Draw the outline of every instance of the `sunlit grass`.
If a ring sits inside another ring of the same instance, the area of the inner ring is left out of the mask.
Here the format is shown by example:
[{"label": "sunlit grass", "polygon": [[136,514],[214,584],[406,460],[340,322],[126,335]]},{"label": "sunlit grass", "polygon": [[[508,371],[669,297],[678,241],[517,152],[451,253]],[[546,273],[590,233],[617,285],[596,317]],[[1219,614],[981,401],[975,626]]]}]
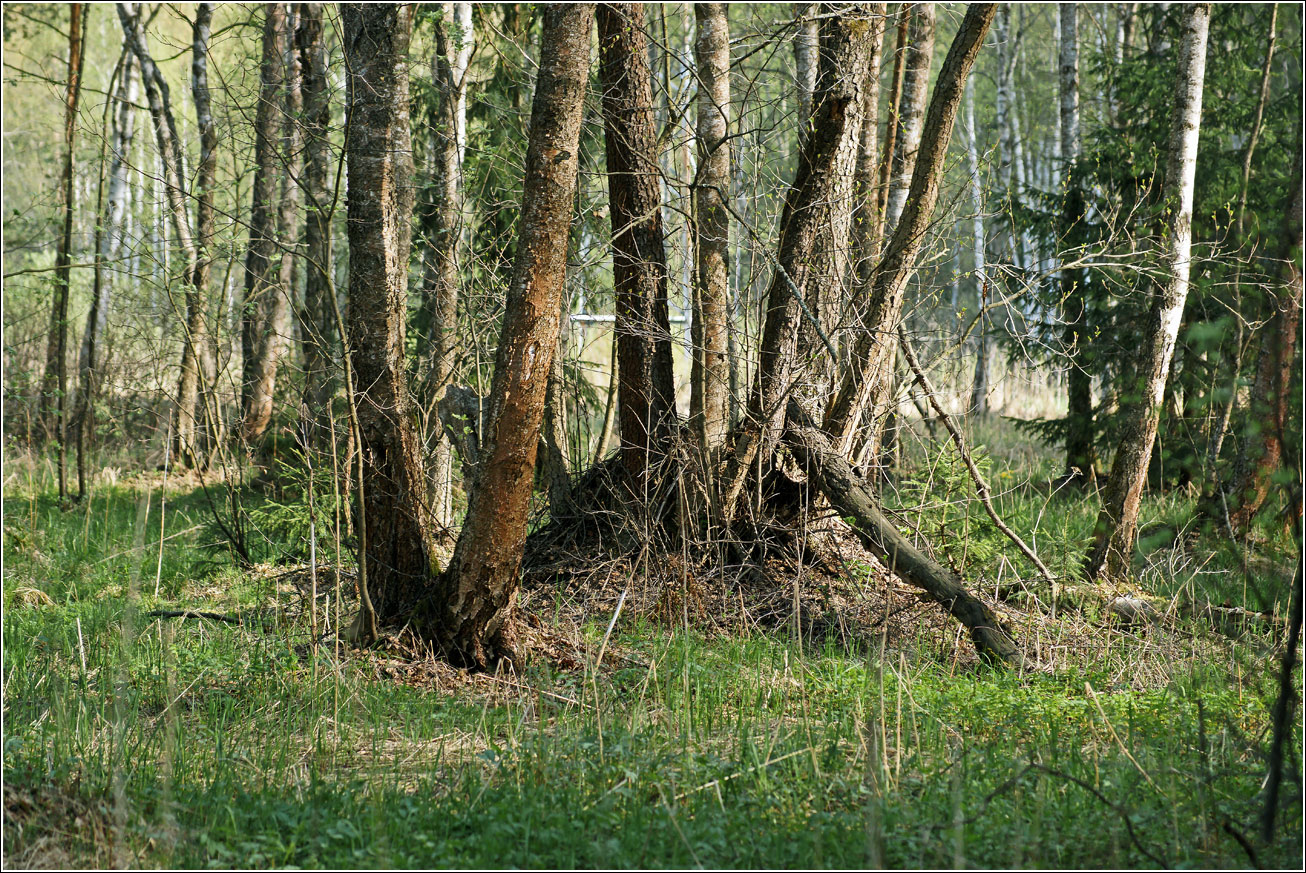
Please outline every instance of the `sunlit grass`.
[{"label": "sunlit grass", "polygon": [[[204,500],[197,492],[171,492],[162,525],[158,489],[149,478],[98,487],[87,505],[60,510],[43,481],[34,494],[12,482],[5,501],[4,649],[6,841],[13,862],[204,866],[1084,866],[1247,866],[1251,861],[1232,833],[1246,835],[1261,865],[1296,866],[1301,858],[1300,803],[1289,803],[1273,844],[1255,842],[1273,678],[1269,635],[1226,641],[1195,625],[1203,644],[1177,658],[1146,637],[1121,634],[1108,654],[1066,652],[1055,674],[1022,674],[958,667],[925,637],[889,649],[873,639],[852,653],[832,639],[798,641],[788,633],[708,636],[627,616],[619,622],[601,670],[592,661],[607,624],[583,627],[590,662],[572,671],[535,658],[523,676],[470,678],[446,669],[427,681],[396,681],[375,655],[311,642],[298,596],[268,573],[242,573],[205,545]],[[1030,473],[999,497],[1000,510],[1058,566],[1069,566],[1093,513],[1046,491]],[[969,553],[949,553],[973,578],[991,578],[994,553],[1018,569],[1018,557],[991,537],[959,492],[924,514],[926,535],[942,513],[974,540]],[[1214,587],[1211,574],[1178,564],[1163,572],[1160,547],[1140,557],[1140,585]],[[242,624],[148,617],[160,605],[272,617]],[[1187,504],[1149,497],[1147,520],[1181,520]],[[1130,663],[1161,679],[1133,682]]]}]

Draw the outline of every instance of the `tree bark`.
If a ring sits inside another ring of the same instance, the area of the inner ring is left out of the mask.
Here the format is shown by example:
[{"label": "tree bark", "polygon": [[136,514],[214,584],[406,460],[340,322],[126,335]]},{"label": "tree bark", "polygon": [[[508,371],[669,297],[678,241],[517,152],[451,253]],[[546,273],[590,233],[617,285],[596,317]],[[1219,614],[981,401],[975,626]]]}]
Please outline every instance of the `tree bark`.
[{"label": "tree bark", "polygon": [[414,427],[405,358],[405,345],[411,217],[413,208],[408,56],[414,7],[394,4],[341,4],[346,70],[348,121],[347,159],[349,268],[348,336],[362,461],[361,525],[368,590],[379,624],[399,623],[432,588],[432,528],[418,438]]},{"label": "tree bark", "polygon": [[690,413],[695,435],[705,456],[723,441],[728,426],[726,400],[729,378],[727,351],[729,292],[729,210],[731,155],[727,138],[730,107],[729,33],[726,6],[720,3],[699,3],[694,5],[697,28],[695,55],[699,86],[697,101],[697,136],[699,163],[693,195],[696,264]]},{"label": "tree bark", "polygon": [[255,168],[249,224],[249,241],[246,254],[242,333],[243,368],[242,377],[242,437],[248,442],[255,442],[266,432],[272,417],[276,372],[282,349],[288,290],[280,286],[282,261],[278,254],[280,242],[278,181],[283,175],[278,147],[287,86],[286,63],[288,33],[286,3],[266,3],[264,19],[259,99],[255,120]]},{"label": "tree bark", "polygon": [[566,273],[566,252],[577,181],[579,133],[590,65],[590,44],[594,7],[590,4],[566,4],[544,7],[538,79],[533,102],[517,251],[498,350],[482,451],[484,460],[453,555],[434,596],[426,600],[420,625],[454,661],[480,667],[489,666],[500,656],[515,660],[511,616],[515,604],[547,384],[557,344],[561,297]]},{"label": "tree bark", "polygon": [[875,499],[871,488],[857,476],[843,456],[824,434],[809,422],[796,401],[790,400],[785,440],[800,466],[805,469],[818,490],[851,525],[865,547],[887,564],[889,570],[907,582],[923,590],[967,628],[980,655],[990,662],[1020,665],[1024,657],[993,611],[966,590],[961,579],[915,548],[883,513]]},{"label": "tree bark", "polygon": [[740,493],[754,459],[760,454],[767,464],[783,427],[786,399],[795,388],[811,398],[823,395],[820,368],[815,367],[817,353],[829,365],[832,357],[816,350],[816,342],[829,343],[829,336],[816,329],[813,303],[822,301],[830,288],[837,290],[847,274],[847,246],[851,229],[853,182],[856,168],[871,29],[864,9],[851,7],[821,20],[819,69],[811,130],[801,141],[797,172],[784,201],[776,263],[768,291],[758,370],[750,396],[747,420],[738,433],[722,479],[722,507],[727,520],[734,517]]},{"label": "tree bark", "polygon": [[880,90],[879,83],[887,18],[887,3],[868,3],[867,10],[871,29],[866,78],[863,90],[863,104],[854,190],[856,201],[852,232],[852,270],[857,288],[865,287],[870,278],[879,244],[881,217],[878,209],[876,191],[879,139],[878,135]]},{"label": "tree bark", "polygon": [[42,417],[46,423],[46,429],[58,442],[58,476],[59,498],[62,503],[67,497],[67,415],[66,408],[67,374],[68,303],[71,272],[71,250],[75,199],[74,180],[77,106],[80,98],[86,4],[70,3],[68,77],[65,92],[64,133],[64,155],[60,184],[63,218],[62,232],[56,253],[54,280],[54,295],[48,339],[42,398]]},{"label": "tree bark", "polygon": [[971,4],[944,61],[930,102],[905,207],[871,280],[870,298],[854,351],[853,367],[843,381],[827,413],[824,426],[846,456],[856,436],[859,411],[883,384],[892,387],[893,355],[897,347],[896,330],[906,286],[912,274],[937,197],[947,149],[968,76],[995,13],[996,4]]},{"label": "tree bark", "polygon": [[612,237],[619,371],[619,415],[622,463],[635,482],[643,482],[651,457],[657,453],[676,420],[667,296],[667,278],[651,79],[648,65],[643,4],[600,4],[597,11],[602,95]]},{"label": "tree bark", "polygon": [[797,24],[793,45],[795,64],[795,79],[798,109],[798,137],[800,142],[807,134],[814,108],[813,103],[818,78],[819,36],[819,21],[813,16],[821,4],[800,2],[791,4],[793,15]]},{"label": "tree bark", "polygon": [[907,198],[920,146],[935,39],[935,9],[932,3],[916,3],[903,13],[910,16],[908,44],[900,107],[895,123],[897,129],[893,153],[886,214],[886,228],[896,228]]},{"label": "tree bark", "polygon": [[1176,105],[1165,178],[1164,199],[1169,205],[1165,234],[1165,271],[1159,287],[1155,289],[1139,360],[1139,399],[1125,412],[1126,427],[1115,455],[1095,531],[1095,539],[1086,561],[1085,572],[1088,579],[1120,579],[1128,575],[1136,538],[1138,508],[1155,437],[1168,373],[1189,284],[1192,233],[1191,224],[1197,149],[1199,135],[1210,5],[1200,3],[1185,7],[1176,94]]},{"label": "tree bark", "polygon": [[209,339],[207,300],[216,233],[215,193],[218,135],[212,111],[207,72],[213,3],[199,3],[192,27],[192,97],[195,105],[201,152],[195,179],[196,212],[195,229],[196,256],[193,280],[187,298],[187,327],[185,341],[194,351],[184,360],[179,380],[177,422],[174,451],[177,457],[192,467],[203,466],[201,430],[202,410],[199,402],[201,381],[208,381],[202,365]]},{"label": "tree bark", "polygon": [[[441,399],[452,379],[457,353],[459,283],[463,229],[463,166],[466,143],[466,76],[473,46],[472,8],[470,3],[442,3],[431,66],[436,100],[428,132],[430,145],[430,178],[422,207],[424,277],[421,302],[416,321],[422,406],[426,412]],[[452,524],[452,446],[440,427],[435,429],[430,460],[434,513],[444,531]]]},{"label": "tree bark", "polygon": [[[1065,477],[1067,481],[1082,484],[1095,483],[1095,434],[1090,373],[1086,367],[1085,350],[1088,334],[1082,270],[1063,267],[1060,278],[1064,323],[1063,338],[1068,360],[1068,408],[1067,415]],[[1060,231],[1063,244],[1070,245],[1084,217],[1085,203],[1080,181],[1079,92],[1078,54],[1078,4],[1059,5],[1059,64],[1060,152],[1064,167],[1063,199]]]},{"label": "tree bark", "polygon": [[314,444],[322,447],[329,442],[325,429],[331,426],[331,402],[336,392],[334,360],[339,339],[335,323],[331,296],[335,294],[332,278],[333,243],[330,224],[334,209],[332,183],[332,160],[329,133],[331,114],[327,56],[324,34],[324,8],[322,3],[299,3],[296,39],[302,80],[304,169],[302,179],[306,205],[304,234],[306,275],[303,306],[299,317],[305,378],[304,397],[315,423]]},{"label": "tree bark", "polygon": [[909,36],[909,23],[908,8],[906,4],[900,4],[896,14],[898,19],[893,70],[886,117],[886,131],[878,173],[878,182],[875,194],[874,223],[871,236],[876,240],[877,249],[882,246],[889,189],[889,182],[895,145],[903,86],[904,64]]}]

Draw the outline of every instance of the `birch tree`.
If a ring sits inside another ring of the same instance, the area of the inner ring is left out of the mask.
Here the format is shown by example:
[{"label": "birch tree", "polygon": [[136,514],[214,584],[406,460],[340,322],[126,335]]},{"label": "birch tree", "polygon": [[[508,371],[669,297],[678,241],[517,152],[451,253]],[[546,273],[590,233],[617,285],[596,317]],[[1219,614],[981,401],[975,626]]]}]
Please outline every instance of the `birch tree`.
[{"label": "birch tree", "polygon": [[125,220],[129,196],[129,156],[134,137],[135,109],[139,87],[138,65],[128,45],[124,42],[124,55],[114,96],[107,189],[107,204],[102,217],[97,223],[95,241],[96,264],[91,299],[81,343],[78,362],[79,380],[76,402],[72,419],[73,441],[77,448],[79,498],[86,493],[85,463],[86,431],[94,426],[94,403],[102,355],[100,345],[103,338],[112,297],[113,273],[106,270],[106,265],[116,260],[125,238]]},{"label": "birch tree", "polygon": [[1130,407],[1125,428],[1115,455],[1084,571],[1089,579],[1119,579],[1127,577],[1136,541],[1139,504],[1154,443],[1171,360],[1188,291],[1191,265],[1192,213],[1197,151],[1200,127],[1210,4],[1196,3],[1184,9],[1177,80],[1175,84],[1176,103],[1168,149],[1163,197],[1166,207],[1164,242],[1164,272],[1154,292],[1138,361],[1138,400]]}]

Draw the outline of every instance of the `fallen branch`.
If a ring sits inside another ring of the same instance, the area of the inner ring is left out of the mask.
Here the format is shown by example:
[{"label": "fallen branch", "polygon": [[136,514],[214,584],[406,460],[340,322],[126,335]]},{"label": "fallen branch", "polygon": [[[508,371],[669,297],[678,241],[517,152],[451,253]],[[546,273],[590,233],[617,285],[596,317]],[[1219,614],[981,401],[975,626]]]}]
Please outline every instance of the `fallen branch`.
[{"label": "fallen branch", "polygon": [[939,419],[949,433],[976,487],[977,494],[986,512],[999,530],[1032,562],[1052,589],[1055,598],[1058,586],[1053,575],[1032,549],[998,515],[992,504],[989,487],[974,462],[960,432],[951,418],[943,409],[931,384],[915,356],[904,328],[899,326],[899,339],[904,355],[922,390]]},{"label": "fallen branch", "polygon": [[886,562],[889,570],[910,584],[923,590],[969,630],[977,650],[985,660],[1019,666],[1024,663],[1023,655],[991,609],[966,590],[958,577],[914,547],[883,513],[870,489],[833,445],[825,434],[815,427],[795,400],[788,403],[788,422],[784,432],[784,439],[797,460],[823,495],[851,525],[867,549]]}]

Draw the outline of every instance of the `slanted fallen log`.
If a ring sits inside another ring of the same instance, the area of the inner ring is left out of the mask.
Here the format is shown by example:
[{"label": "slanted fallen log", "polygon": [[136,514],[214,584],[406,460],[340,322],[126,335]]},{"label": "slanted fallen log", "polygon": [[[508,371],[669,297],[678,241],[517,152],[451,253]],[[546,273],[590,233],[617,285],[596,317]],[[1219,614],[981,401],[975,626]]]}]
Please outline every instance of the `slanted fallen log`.
[{"label": "slanted fallen log", "polygon": [[859,477],[825,434],[815,427],[796,401],[790,400],[784,440],[819,491],[851,525],[866,548],[886,563],[889,570],[910,584],[923,590],[969,630],[977,650],[986,661],[1018,666],[1024,663],[1023,654],[989,607],[966,590],[961,579],[914,547],[883,513],[869,486]]}]

